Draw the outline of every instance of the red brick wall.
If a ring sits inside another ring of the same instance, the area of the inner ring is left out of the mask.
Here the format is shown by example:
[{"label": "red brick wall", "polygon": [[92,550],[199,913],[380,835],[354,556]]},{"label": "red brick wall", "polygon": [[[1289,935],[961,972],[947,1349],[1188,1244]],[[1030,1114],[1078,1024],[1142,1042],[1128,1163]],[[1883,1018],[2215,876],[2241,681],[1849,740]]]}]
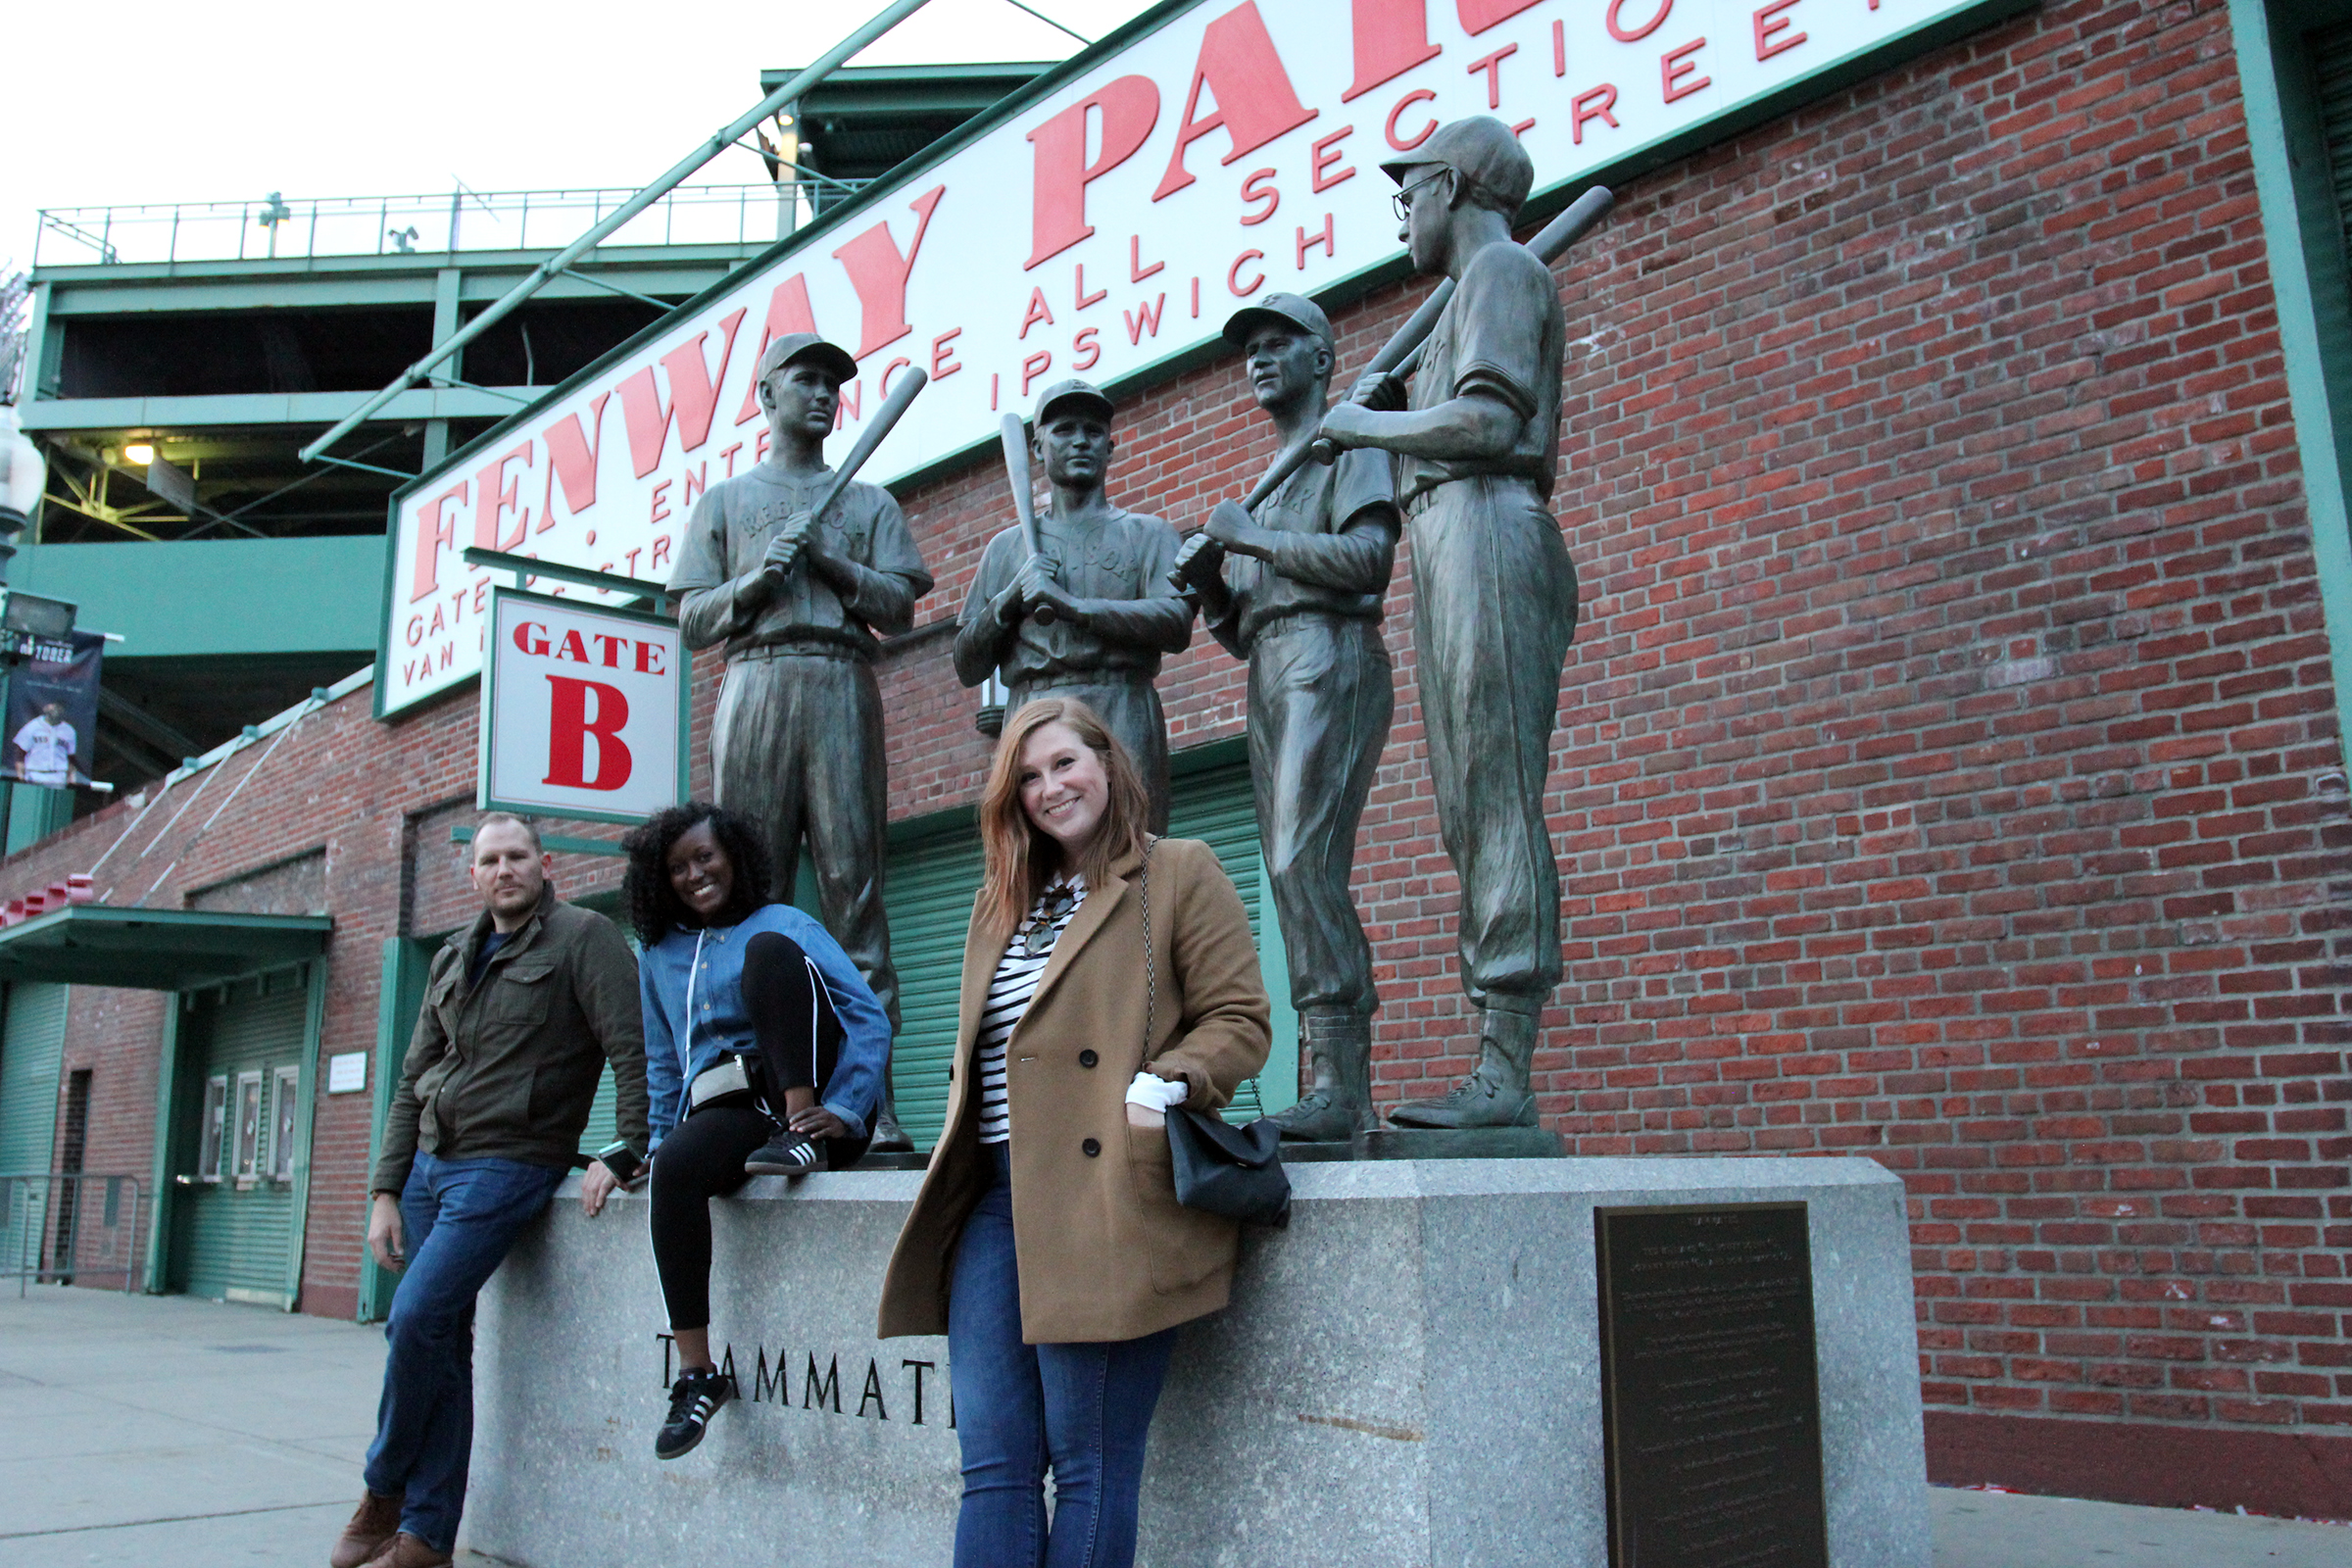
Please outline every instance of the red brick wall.
[{"label": "red brick wall", "polygon": [[[1566,882],[1567,973],[1538,1064],[1544,1112],[1579,1153],[1866,1153],[1905,1176],[1914,1211],[1925,1394],[1941,1410],[2301,1431],[2352,1430],[2352,1182],[2343,966],[2352,848],[2326,644],[2226,14],[2220,6],[2055,5],[1641,180],[1562,271],[1571,336],[1558,511],[1584,584],[1548,804]],[[1389,1100],[1466,1070],[1471,1030],[1452,954],[1453,876],[1437,843],[1412,673],[1408,553],[1390,603],[1400,705],[1359,851],[1356,886],[1380,961],[1377,1096]],[[1118,497],[1186,525],[1259,472],[1272,444],[1226,365],[1161,386],[1121,413]],[[936,656],[894,671],[894,777],[916,803],[968,798],[985,756]],[[1004,507],[996,466],[929,489],[910,506],[943,589],[924,613],[952,613]],[[1179,745],[1239,727],[1240,672],[1203,639],[1162,678]],[[1419,294],[1392,288],[1340,315],[1344,367],[1359,367]],[[2334,1449],[2335,1513],[2352,1512],[2352,1451]]]},{"label": "red brick wall", "polygon": [[[2070,1430],[2159,1434],[2163,1453],[2201,1452],[2177,1499],[2352,1513],[2352,1213],[2344,968],[2352,833],[2291,423],[2225,10],[2076,0],[1985,33],[1625,186],[1616,216],[1561,269],[1572,335],[1557,511],[1584,584],[1547,803],[1565,876],[1567,971],[1537,1062],[1544,1114],[1579,1153],[1864,1153],[1903,1175],[1913,1210],[1923,1380],[1942,1476],[2128,1494],[2113,1462],[2066,1468]],[[162,845],[140,826],[99,876],[115,902],[157,901],[322,841],[337,919],[326,1054],[372,1043],[379,939],[452,924],[467,907],[445,829],[472,779],[473,705],[465,697],[388,728],[367,719],[365,693],[304,723],[208,832],[194,827],[254,763],[232,760]],[[1452,954],[1453,874],[1437,843],[1410,650],[1409,550],[1390,603],[1399,707],[1360,846],[1356,887],[1379,959],[1378,1096],[1385,1102],[1465,1071],[1471,1028]],[[1227,364],[1163,383],[1122,411],[1114,495],[1186,526],[1257,474],[1273,447]],[[970,800],[987,758],[938,635],[884,671],[897,816]],[[348,1302],[360,1242],[368,1104],[320,1097],[308,1270],[313,1301]],[[1009,518],[1001,467],[990,462],[906,500],[938,585],[917,621],[955,614],[987,535]],[[1162,676],[1178,747],[1240,729],[1241,670],[1203,637]],[[136,811],[125,804],[11,862],[5,892],[85,866]],[[137,1146],[139,1004],[77,1001],[70,1062],[115,1005],[125,1146]],[[1389,287],[1339,314],[1344,368],[1360,366],[1421,291]],[[2303,1481],[2256,1457],[2290,1440]]]}]

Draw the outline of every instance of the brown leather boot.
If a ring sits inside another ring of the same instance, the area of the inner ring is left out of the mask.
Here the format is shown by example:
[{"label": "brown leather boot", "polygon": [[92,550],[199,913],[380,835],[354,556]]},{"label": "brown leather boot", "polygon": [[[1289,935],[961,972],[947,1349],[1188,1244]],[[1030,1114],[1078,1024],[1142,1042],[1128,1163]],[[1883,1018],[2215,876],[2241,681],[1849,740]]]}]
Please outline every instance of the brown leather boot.
[{"label": "brown leather boot", "polygon": [[433,1548],[419,1538],[405,1531],[399,1531],[362,1568],[449,1568],[454,1559],[450,1553]]},{"label": "brown leather boot", "polygon": [[403,1499],[397,1494],[379,1494],[370,1491],[365,1493],[361,1503],[330,1553],[330,1568],[362,1568],[397,1534]]}]

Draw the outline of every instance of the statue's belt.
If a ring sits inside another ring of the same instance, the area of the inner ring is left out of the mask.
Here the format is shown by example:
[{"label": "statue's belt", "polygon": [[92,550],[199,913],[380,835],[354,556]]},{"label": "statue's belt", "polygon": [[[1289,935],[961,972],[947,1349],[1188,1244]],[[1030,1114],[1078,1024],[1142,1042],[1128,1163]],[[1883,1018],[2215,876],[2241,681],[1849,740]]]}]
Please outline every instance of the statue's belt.
[{"label": "statue's belt", "polygon": [[1415,516],[1435,506],[1441,496],[1457,486],[1474,485],[1524,491],[1540,509],[1546,504],[1536,477],[1522,472],[1497,470],[1486,472],[1457,474],[1408,494],[1401,503],[1400,511],[1408,517]]},{"label": "statue's belt", "polygon": [[1048,690],[1091,686],[1151,686],[1155,679],[1155,671],[1138,666],[1115,666],[1081,669],[1065,669],[1004,677],[1008,686],[1016,690],[1034,694],[1041,689]]},{"label": "statue's belt", "polygon": [[826,639],[805,639],[778,643],[766,643],[728,652],[727,662],[766,661],[787,658],[821,658],[835,660],[871,660],[868,652],[853,643]]}]

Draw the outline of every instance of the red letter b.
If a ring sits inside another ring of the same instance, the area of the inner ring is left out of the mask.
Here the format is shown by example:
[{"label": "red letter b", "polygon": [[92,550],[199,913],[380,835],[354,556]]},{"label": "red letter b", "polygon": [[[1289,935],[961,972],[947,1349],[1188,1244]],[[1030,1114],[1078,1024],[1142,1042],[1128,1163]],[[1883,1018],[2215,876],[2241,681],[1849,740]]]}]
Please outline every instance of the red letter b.
[{"label": "red letter b", "polygon": [[[552,696],[549,771],[542,782],[563,787],[607,791],[621,789],[629,779],[634,762],[619,734],[629,718],[627,701],[622,690],[602,682],[551,674]],[[587,743],[592,736],[597,743],[594,773],[588,770]],[[595,700],[594,715],[589,713],[591,695]]]}]

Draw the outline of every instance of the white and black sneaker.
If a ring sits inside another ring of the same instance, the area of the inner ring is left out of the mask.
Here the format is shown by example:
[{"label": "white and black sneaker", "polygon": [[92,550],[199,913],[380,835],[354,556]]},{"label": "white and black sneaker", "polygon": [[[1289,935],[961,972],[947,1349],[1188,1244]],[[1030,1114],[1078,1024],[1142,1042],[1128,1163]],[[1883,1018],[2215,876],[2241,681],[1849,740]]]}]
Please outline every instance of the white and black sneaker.
[{"label": "white and black sneaker", "polygon": [[656,1437],[656,1455],[659,1460],[674,1459],[692,1450],[703,1440],[712,1413],[735,1396],[734,1381],[726,1374],[711,1368],[682,1372],[671,1385],[669,1414]]},{"label": "white and black sneaker", "polygon": [[797,1176],[807,1174],[819,1168],[823,1158],[814,1141],[802,1134],[787,1129],[782,1131],[747,1157],[744,1168],[748,1174]]}]

